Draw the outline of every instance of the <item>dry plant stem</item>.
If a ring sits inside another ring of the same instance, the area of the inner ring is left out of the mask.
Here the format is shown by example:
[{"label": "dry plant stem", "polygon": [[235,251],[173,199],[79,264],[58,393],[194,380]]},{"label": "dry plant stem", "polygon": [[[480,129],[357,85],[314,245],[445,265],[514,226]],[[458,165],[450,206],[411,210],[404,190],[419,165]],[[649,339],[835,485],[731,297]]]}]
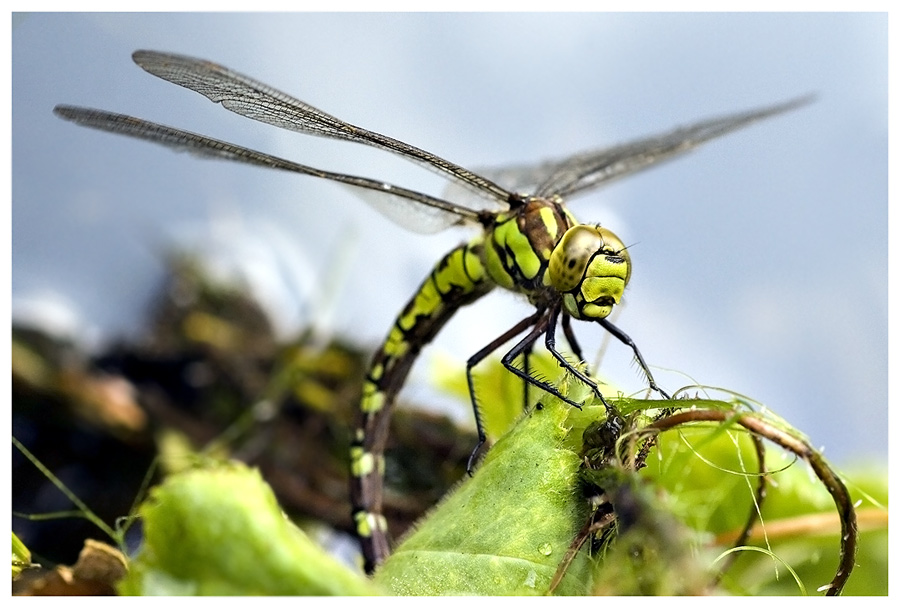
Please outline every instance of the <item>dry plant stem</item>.
[{"label": "dry plant stem", "polygon": [[[815,513],[771,521],[768,521],[765,527],[764,534],[755,528],[751,533],[750,541],[789,539],[804,535],[819,535],[836,533],[841,523],[838,513]],[[882,508],[856,508],[856,516],[859,532],[878,530],[882,531],[887,529],[888,523],[888,512]],[[720,544],[733,543],[738,536],[738,532],[728,531],[717,534],[713,544]]]},{"label": "dry plant stem", "polygon": [[599,531],[611,525],[616,519],[615,513],[611,512],[603,515],[600,519],[595,521],[593,516],[589,518],[574,539],[560,563],[549,587],[546,595],[552,595],[560,583],[567,570],[577,553],[588,538]]},{"label": "dry plant stem", "polygon": [[718,410],[687,410],[656,421],[641,431],[648,433],[662,432],[686,423],[707,421],[716,422],[732,421],[792,452],[805,459],[832,496],[841,520],[841,551],[839,564],[835,576],[826,587],[826,595],[839,595],[849,577],[854,565],[858,539],[858,532],[855,512],[848,492],[844,484],[819,454],[805,441],[786,432],[751,414],[743,414]]}]

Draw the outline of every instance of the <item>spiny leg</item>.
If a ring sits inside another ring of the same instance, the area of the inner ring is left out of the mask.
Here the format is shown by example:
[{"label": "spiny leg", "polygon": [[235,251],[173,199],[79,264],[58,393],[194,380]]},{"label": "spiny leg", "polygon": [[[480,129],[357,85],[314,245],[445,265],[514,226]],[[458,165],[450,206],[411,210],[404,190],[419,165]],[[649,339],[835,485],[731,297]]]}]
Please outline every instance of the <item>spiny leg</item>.
[{"label": "spiny leg", "polygon": [[[603,396],[596,381],[571,364],[555,347],[555,339],[556,325],[560,311],[558,307],[550,309],[548,316],[545,340],[545,344],[549,352],[554,356],[564,369],[571,373],[590,387],[599,398],[609,413],[616,413],[614,408],[610,406]],[[565,315],[563,323],[564,327],[564,332],[567,324],[568,315]],[[571,328],[569,328],[568,341],[574,339],[574,333],[570,337],[571,332]],[[580,361],[581,359],[580,351],[578,355]]]},{"label": "spiny leg", "polygon": [[474,367],[503,344],[530,326],[535,325],[531,332],[511,349],[502,359],[501,363],[510,371],[519,377],[527,384],[531,384],[543,390],[580,409],[581,405],[561,394],[556,388],[549,384],[533,377],[528,373],[516,367],[513,362],[517,357],[530,350],[539,337],[546,331],[547,321],[546,310],[540,309],[530,316],[524,319],[486,346],[480,350],[467,361],[467,380],[474,412],[477,432],[479,439],[469,458],[467,465],[467,471],[471,476],[475,457],[486,441],[486,437],[476,396],[472,371]]},{"label": "spiny leg", "polygon": [[[524,372],[531,377],[531,360],[530,358],[533,352],[533,345],[531,345],[522,354]],[[527,410],[529,402],[529,390],[530,382],[523,382],[523,412]]]},{"label": "spiny leg", "polygon": [[478,441],[467,462],[467,472],[471,477],[475,456],[486,441],[486,437],[474,386],[472,371],[475,366],[505,343],[532,325],[539,321],[543,311],[539,310],[522,320],[476,353],[467,360],[466,377],[475,419]]},{"label": "spiny leg", "polygon": [[585,362],[582,350],[571,327],[571,315],[565,314],[562,319],[562,326],[564,334],[573,353],[579,361]]},{"label": "spiny leg", "polygon": [[[542,310],[542,316],[535,325],[531,332],[517,344],[501,359],[501,363],[510,371],[527,382],[549,393],[575,407],[581,409],[581,404],[561,394],[558,389],[546,382],[533,377],[527,374],[522,370],[516,367],[513,362],[523,351],[533,346],[537,339],[546,332],[549,318]],[[572,369],[578,374],[577,370]]]},{"label": "spiny leg", "polygon": [[657,385],[649,368],[642,356],[635,342],[624,332],[607,319],[598,319],[599,323],[618,340],[631,348],[638,362],[648,381],[650,388],[658,393],[667,400],[672,398]]},{"label": "spiny leg", "polygon": [[[607,444],[612,445],[619,436],[625,424],[621,414],[605,400],[595,380],[585,376],[580,371],[569,364],[555,348],[555,326],[557,315],[551,314],[548,325],[545,343],[548,349],[563,365],[566,369],[572,372],[580,379],[592,388],[603,404],[607,412],[607,416],[602,428],[609,439]],[[570,324],[571,317],[564,314],[562,323],[567,339],[580,360],[583,360],[580,349],[572,332]]]},{"label": "spiny leg", "polygon": [[[508,339],[522,330],[529,324],[534,323],[535,327],[501,359],[501,363],[510,371],[522,379],[526,385],[531,384],[560,399],[572,406],[581,409],[581,404],[560,393],[555,387],[530,375],[529,373],[518,368],[513,363],[518,356],[530,351],[539,337],[546,332],[549,318],[545,311],[540,310],[526,320],[530,323],[520,323],[509,332],[478,353],[479,361],[498,347],[504,338]],[[471,476],[475,456],[486,441],[486,437],[481,427],[474,392],[472,392],[473,405],[476,409],[476,421],[479,426],[479,442],[471,454],[466,468]],[[590,379],[586,377],[560,357],[563,364],[574,373],[591,385]],[[471,376],[469,373],[470,383],[470,391],[472,391]],[[602,400],[601,396],[594,383],[595,390]],[[608,409],[613,411],[608,404],[604,402]]]}]

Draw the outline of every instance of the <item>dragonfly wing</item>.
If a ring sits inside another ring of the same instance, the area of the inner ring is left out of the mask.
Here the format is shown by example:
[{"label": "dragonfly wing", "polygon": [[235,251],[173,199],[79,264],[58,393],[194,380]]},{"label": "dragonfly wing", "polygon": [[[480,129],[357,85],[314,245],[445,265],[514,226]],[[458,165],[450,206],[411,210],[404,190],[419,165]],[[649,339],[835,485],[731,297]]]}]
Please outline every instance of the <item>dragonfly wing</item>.
[{"label": "dragonfly wing", "polygon": [[479,220],[476,212],[434,197],[377,180],[321,170],[233,144],[175,128],[128,116],[100,110],[60,105],[53,110],[58,116],[84,126],[146,140],[205,158],[222,159],[312,176],[341,183],[348,186],[388,218],[411,230],[424,233],[436,232],[450,226]]},{"label": "dragonfly wing", "polygon": [[648,137],[608,148],[581,153],[557,162],[550,161],[551,169],[534,194],[541,196],[557,195],[566,197],[592,189],[618,178],[626,176],[687,152],[706,142],[756,122],[808,104],[813,100],[813,96],[805,96],[774,105],[706,120],[662,134]]},{"label": "dragonfly wing", "polygon": [[440,208],[421,205],[419,201],[391,193],[353,188],[354,194],[362,199],[371,207],[396,224],[413,232],[424,234],[431,234],[439,232],[455,225],[475,225],[475,220]]},{"label": "dragonfly wing", "polygon": [[[538,164],[527,164],[498,167],[478,167],[473,169],[476,173],[485,177],[511,192],[525,194],[536,192],[538,186],[548,179],[559,167],[561,161],[545,161]],[[448,200],[452,200],[470,208],[477,209],[500,210],[490,206],[492,201],[487,201],[480,191],[474,190],[456,181],[449,183],[441,195]],[[492,205],[497,206],[495,200]]]},{"label": "dragonfly wing", "polygon": [[146,71],[156,76],[199,93],[240,115],[274,126],[301,133],[361,143],[390,151],[468,185],[499,201],[507,201],[511,194],[490,180],[426,151],[397,140],[345,122],[274,88],[215,63],[185,56],[151,51],[135,51],[132,59]]}]

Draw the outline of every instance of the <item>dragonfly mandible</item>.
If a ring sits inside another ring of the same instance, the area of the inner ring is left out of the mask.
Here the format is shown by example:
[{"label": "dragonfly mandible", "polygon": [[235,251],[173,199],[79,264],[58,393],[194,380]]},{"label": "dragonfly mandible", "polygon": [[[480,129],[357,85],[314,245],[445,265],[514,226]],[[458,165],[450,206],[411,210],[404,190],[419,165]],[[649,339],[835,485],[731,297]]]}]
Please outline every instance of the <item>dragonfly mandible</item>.
[{"label": "dragonfly mandible", "polygon": [[209,158],[223,159],[327,179],[354,187],[385,216],[417,232],[432,233],[454,225],[476,225],[481,231],[441,259],[400,314],[375,355],[366,378],[351,447],[351,500],[366,571],[370,573],[390,553],[389,535],[382,509],[384,454],[391,408],[418,354],[460,307],[471,303],[498,286],[524,295],[535,307],[534,313],[522,319],[467,360],[466,374],[479,439],[468,465],[471,474],[473,459],[486,440],[473,382],[473,368],[502,345],[525,334],[502,358],[503,365],[523,381],[579,407],[553,385],[530,374],[526,357],[542,335],[547,349],[564,369],[591,387],[607,407],[608,415],[615,414],[590,376],[568,361],[555,346],[558,324],[577,359],[583,358],[570,323],[572,319],[596,322],[631,349],[651,388],[664,396],[634,341],[607,318],[621,298],[632,272],[628,249],[612,231],[597,224],[579,224],[564,204],[564,200],[693,149],[703,143],[750,124],[808,103],[810,96],[707,120],[616,146],[579,153],[563,159],[505,171],[476,173],[412,145],[343,121],[278,90],[215,63],[186,56],[142,50],[134,52],[132,60],[149,73],[199,93],[243,116],[291,131],[375,146],[430,168],[481,196],[483,204],[457,203],[374,179],[325,171],[187,131],[108,111],[61,105],[53,110],[58,116],[85,126],[143,139]]}]

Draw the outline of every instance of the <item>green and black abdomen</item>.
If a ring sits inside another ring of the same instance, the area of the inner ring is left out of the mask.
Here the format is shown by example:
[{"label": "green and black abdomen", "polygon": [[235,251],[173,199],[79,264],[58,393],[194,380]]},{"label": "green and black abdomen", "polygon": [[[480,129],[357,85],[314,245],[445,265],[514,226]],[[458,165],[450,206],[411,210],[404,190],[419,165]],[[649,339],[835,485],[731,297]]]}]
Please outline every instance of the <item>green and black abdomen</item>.
[{"label": "green and black abdomen", "polygon": [[395,399],[420,351],[438,332],[459,308],[474,301],[489,291],[494,285],[487,278],[483,264],[481,238],[450,251],[435,267],[397,318],[384,343],[376,353],[364,383],[361,403],[351,448],[351,498],[356,529],[362,541],[366,572],[371,572],[389,553],[387,527],[382,512],[382,490],[384,467],[384,447],[386,443],[391,410]]}]

